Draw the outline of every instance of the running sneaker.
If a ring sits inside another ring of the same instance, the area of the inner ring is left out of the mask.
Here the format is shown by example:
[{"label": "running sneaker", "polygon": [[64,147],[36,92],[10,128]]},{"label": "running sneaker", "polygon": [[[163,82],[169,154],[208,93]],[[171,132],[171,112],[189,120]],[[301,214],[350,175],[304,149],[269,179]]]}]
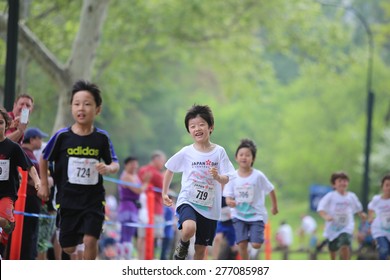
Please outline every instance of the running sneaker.
[{"label": "running sneaker", "polygon": [[185,245],[181,242],[183,241],[179,241],[177,246],[175,250],[174,257],[173,255],[174,260],[185,260],[188,254],[189,243],[189,241],[187,245]]}]

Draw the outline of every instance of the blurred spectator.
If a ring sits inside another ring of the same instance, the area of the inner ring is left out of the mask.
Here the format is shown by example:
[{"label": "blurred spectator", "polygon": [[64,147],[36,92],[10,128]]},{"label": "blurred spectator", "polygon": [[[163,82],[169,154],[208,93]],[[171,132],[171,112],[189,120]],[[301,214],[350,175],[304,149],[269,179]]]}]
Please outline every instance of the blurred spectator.
[{"label": "blurred spectator", "polygon": [[317,223],[315,219],[312,216],[308,215],[302,215],[300,229],[299,227],[299,232],[300,250],[305,251],[309,249],[312,242],[313,235],[315,235],[317,227]]},{"label": "blurred spectator", "polygon": [[288,254],[291,246],[293,242],[293,232],[291,227],[286,221],[282,221],[277,231],[276,235],[276,239],[278,246],[277,248],[283,251],[283,257],[284,259],[288,259]]}]

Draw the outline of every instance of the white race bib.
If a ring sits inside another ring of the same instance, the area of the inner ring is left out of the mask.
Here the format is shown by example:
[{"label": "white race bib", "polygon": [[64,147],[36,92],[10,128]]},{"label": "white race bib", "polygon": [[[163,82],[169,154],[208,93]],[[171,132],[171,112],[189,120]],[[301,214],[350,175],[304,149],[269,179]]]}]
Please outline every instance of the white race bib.
[{"label": "white race bib", "polygon": [[386,230],[390,230],[390,213],[386,212],[382,213],[381,214],[380,220],[381,224],[381,227]]},{"label": "white race bib", "polygon": [[5,181],[9,180],[9,175],[10,163],[9,159],[4,159],[0,160],[0,181]]},{"label": "white race bib", "polygon": [[243,186],[236,186],[234,187],[234,191],[235,199],[237,203],[249,203],[249,204],[253,201],[254,193],[254,186],[252,185],[247,185]]},{"label": "white race bib", "polygon": [[89,158],[83,158],[69,157],[68,166],[68,178],[69,182],[73,184],[88,185],[95,185],[98,183],[99,175],[95,165],[99,162],[98,160]]},{"label": "white race bib", "polygon": [[349,222],[348,215],[348,214],[341,213],[337,213],[334,218],[334,223],[339,227],[343,227],[347,226]]},{"label": "white race bib", "polygon": [[201,182],[193,182],[192,185],[189,199],[192,203],[204,206],[211,207],[213,206],[215,194],[215,186],[213,185],[209,185],[205,183]]}]

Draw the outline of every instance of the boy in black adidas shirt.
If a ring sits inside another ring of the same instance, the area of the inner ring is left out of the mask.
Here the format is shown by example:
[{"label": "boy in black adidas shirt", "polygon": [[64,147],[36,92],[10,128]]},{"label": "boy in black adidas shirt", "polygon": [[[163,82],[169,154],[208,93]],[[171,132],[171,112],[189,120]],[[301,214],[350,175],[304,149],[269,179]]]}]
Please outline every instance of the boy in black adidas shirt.
[{"label": "boy in black adidas shirt", "polygon": [[95,260],[97,255],[98,244],[104,221],[105,190],[103,184],[103,175],[117,172],[119,168],[118,160],[107,132],[94,126],[95,117],[101,112],[102,99],[100,94],[100,90],[96,85],[89,82],[80,80],[74,84],[72,91],[71,106],[72,115],[75,122],[72,126],[58,130],[49,141],[40,160],[40,166],[42,177],[42,190],[39,195],[47,201],[49,193],[47,177],[48,162],[54,162],[54,177],[56,181],[58,190],[56,200],[58,205],[59,225],[60,232],[59,241],[62,248],[69,255],[74,252],[78,244],[84,243],[85,247],[84,254],[84,259]]}]

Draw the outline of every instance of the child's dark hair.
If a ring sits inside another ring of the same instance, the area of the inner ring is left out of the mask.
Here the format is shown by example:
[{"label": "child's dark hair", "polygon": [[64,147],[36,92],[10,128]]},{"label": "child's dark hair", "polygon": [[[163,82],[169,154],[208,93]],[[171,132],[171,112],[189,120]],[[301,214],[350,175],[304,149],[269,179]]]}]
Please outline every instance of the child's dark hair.
[{"label": "child's dark hair", "polygon": [[247,148],[251,151],[253,158],[253,160],[251,166],[253,166],[254,161],[256,157],[257,149],[256,145],[255,144],[252,140],[248,139],[242,139],[237,149],[236,150],[235,156],[237,157],[237,155],[240,149],[243,148]]},{"label": "child's dark hair", "polygon": [[390,173],[385,175],[382,177],[381,184],[381,186],[382,188],[386,180],[390,180]]},{"label": "child's dark hair", "polygon": [[4,108],[0,107],[0,113],[3,117],[5,121],[5,125],[6,123],[5,128],[8,129],[10,127],[12,120],[10,116],[9,116],[7,111]]},{"label": "child's dark hair", "polygon": [[185,126],[187,130],[188,133],[189,131],[189,122],[190,120],[195,118],[198,116],[205,120],[208,124],[210,128],[214,126],[214,119],[213,114],[209,106],[205,105],[193,105],[187,112],[186,116],[185,117]]},{"label": "child's dark hair", "polygon": [[349,181],[349,177],[346,172],[342,171],[337,171],[339,172],[334,172],[331,176],[330,181],[332,185],[334,184],[337,179],[345,179]]},{"label": "child's dark hair", "polygon": [[72,105],[73,98],[75,94],[76,93],[80,91],[86,91],[90,92],[93,96],[97,107],[101,106],[102,103],[101,92],[98,86],[95,84],[85,80],[79,80],[73,85],[72,90],[72,94],[70,102]]},{"label": "child's dark hair", "polygon": [[125,165],[130,162],[133,161],[138,161],[138,158],[134,156],[128,156],[126,159],[125,157],[124,164]]}]

